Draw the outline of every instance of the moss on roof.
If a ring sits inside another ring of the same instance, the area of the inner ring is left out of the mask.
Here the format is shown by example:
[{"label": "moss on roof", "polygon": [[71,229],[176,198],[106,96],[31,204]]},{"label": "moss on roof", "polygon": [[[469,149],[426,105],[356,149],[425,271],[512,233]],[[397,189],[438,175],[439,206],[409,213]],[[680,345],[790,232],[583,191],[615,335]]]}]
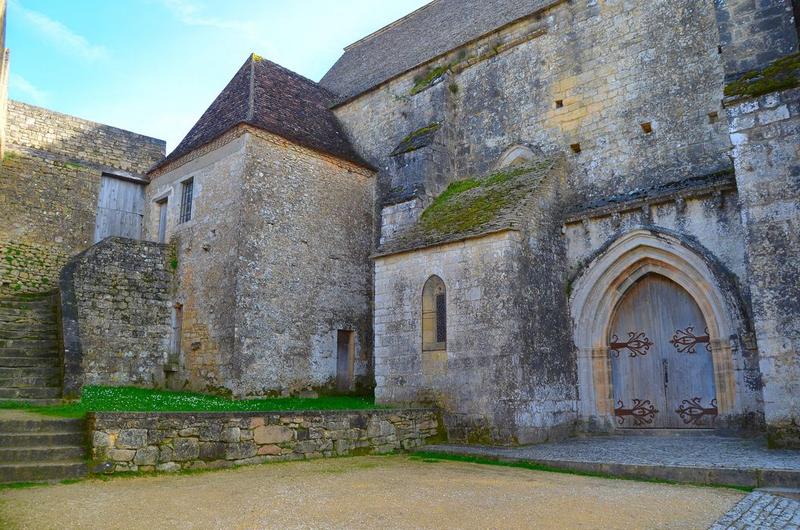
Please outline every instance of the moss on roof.
[{"label": "moss on roof", "polygon": [[425,209],[417,223],[385,243],[377,252],[382,255],[434,245],[489,233],[517,225],[524,217],[523,206],[555,164],[555,160],[540,160],[521,166],[508,167],[478,178],[469,178],[453,182]]},{"label": "moss on roof", "polygon": [[396,156],[417,150],[428,145],[432,142],[434,133],[440,128],[440,123],[433,122],[410,133],[404,137],[389,156]]},{"label": "moss on roof", "polygon": [[725,86],[724,95],[730,97],[757,97],[771,92],[793,88],[800,86],[800,52],[783,57],[775,61],[768,66],[761,70],[754,70],[746,73],[741,77]]}]

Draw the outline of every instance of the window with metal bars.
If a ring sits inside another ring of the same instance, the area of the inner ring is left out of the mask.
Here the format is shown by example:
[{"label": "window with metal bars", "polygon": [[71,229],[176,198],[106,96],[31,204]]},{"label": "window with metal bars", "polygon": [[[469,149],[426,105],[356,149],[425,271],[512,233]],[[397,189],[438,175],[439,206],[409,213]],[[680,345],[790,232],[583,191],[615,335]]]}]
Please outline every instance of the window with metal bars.
[{"label": "window with metal bars", "polygon": [[436,341],[439,343],[446,343],[446,297],[444,293],[436,294]]},{"label": "window with metal bars", "polygon": [[422,351],[446,351],[447,327],[446,300],[446,288],[442,279],[434,275],[427,280],[423,288],[422,311]]},{"label": "window with metal bars", "polygon": [[179,223],[184,223],[191,220],[192,214],[193,192],[193,178],[192,178],[182,182],[181,199],[181,205],[179,219]]}]

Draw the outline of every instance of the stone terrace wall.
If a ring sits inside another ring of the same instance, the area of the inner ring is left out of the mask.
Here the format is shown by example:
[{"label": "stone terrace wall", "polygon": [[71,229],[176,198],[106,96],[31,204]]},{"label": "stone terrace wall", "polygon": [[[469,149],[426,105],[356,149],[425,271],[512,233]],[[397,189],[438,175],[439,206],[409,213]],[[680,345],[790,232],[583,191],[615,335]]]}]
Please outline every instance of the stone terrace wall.
[{"label": "stone terrace wall", "polygon": [[170,249],[166,245],[121,238],[108,238],[70,260],[63,271],[60,280],[62,296],[63,333],[65,350],[64,397],[76,396],[84,384],[163,386],[171,333],[171,296],[173,275],[169,262]]},{"label": "stone terrace wall", "polygon": [[429,409],[405,409],[401,410],[273,412],[243,413],[97,413],[89,416],[92,453],[98,471],[175,471],[181,469],[216,468],[258,463],[363,454],[381,454],[418,447],[439,436],[440,430],[437,412]]},{"label": "stone terrace wall", "polygon": [[800,93],[800,88],[729,104],[727,110],[729,117],[737,184],[745,228],[748,265],[750,271],[753,314],[762,376],[765,418],[771,443],[777,446],[800,447],[800,207]]}]

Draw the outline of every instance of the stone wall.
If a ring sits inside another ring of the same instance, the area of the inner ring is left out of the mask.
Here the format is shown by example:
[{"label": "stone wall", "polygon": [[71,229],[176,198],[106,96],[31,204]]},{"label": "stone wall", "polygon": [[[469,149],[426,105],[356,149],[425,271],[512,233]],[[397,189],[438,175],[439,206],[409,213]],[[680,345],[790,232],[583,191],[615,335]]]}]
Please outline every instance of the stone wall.
[{"label": "stone wall", "polygon": [[[25,246],[36,249],[37,259],[27,262],[34,268],[22,269],[22,262],[15,264],[15,270],[26,273],[31,278],[54,280],[58,266],[68,257],[89,247],[93,241],[101,176],[105,172],[121,175],[141,174],[164,155],[165,145],[162,141],[18,102],[9,100],[5,152],[0,169],[0,240],[17,248]],[[53,285],[42,281],[28,281],[25,290],[39,289],[49,290]],[[38,262],[44,262],[51,269],[43,273]],[[16,284],[3,282],[0,291]]]},{"label": "stone wall", "polygon": [[[600,2],[560,2],[539,15],[512,25],[405,74],[334,109],[359,150],[375,167],[380,167],[379,184],[382,199],[404,186],[409,193],[422,184],[429,195],[438,193],[449,181],[486,172],[510,145],[526,144],[565,153],[570,163],[570,187],[577,202],[721,170],[731,165],[727,155],[730,144],[721,104],[725,70],[717,49],[719,38],[712,0],[629,2],[615,0]],[[409,153],[390,156],[406,135],[432,123],[441,124],[428,145]],[[432,66],[453,65],[441,81],[413,94],[415,82]]]},{"label": "stone wall", "polygon": [[243,181],[242,202],[246,207],[240,213],[241,232],[236,307],[238,314],[235,377],[238,392],[296,392],[309,387],[324,390],[334,389],[337,372],[337,330],[352,330],[355,336],[352,391],[366,391],[372,387],[371,265],[369,259],[372,240],[373,181],[371,172],[255,131],[247,145],[248,159]]},{"label": "stone wall", "polygon": [[797,0],[760,0],[755,2],[750,0],[714,0],[719,30],[720,52],[723,59],[727,79],[735,78],[748,71],[762,68],[770,62],[797,50],[798,43],[797,26],[792,4]]},{"label": "stone wall", "polygon": [[217,468],[268,462],[367,454],[382,454],[419,447],[430,440],[441,439],[437,411],[423,409],[397,409],[399,410],[217,413],[93,413],[88,418],[95,470],[107,472],[134,471],[176,471],[182,469]]},{"label": "stone wall", "polygon": [[35,106],[11,100],[8,104],[7,135],[9,144],[17,147],[40,151],[86,163],[109,167],[137,174],[144,174],[153,164],[164,156],[165,141]]},{"label": "stone wall", "polygon": [[[566,345],[557,346],[555,339],[551,349],[528,347],[529,327],[540,324],[533,315],[526,315],[525,293],[532,290],[524,285],[526,248],[524,236],[515,230],[417,251],[377,258],[375,265],[376,400],[381,403],[407,403],[434,402],[441,408],[450,440],[478,443],[509,442],[530,443],[569,433],[574,419],[574,382],[569,381],[569,371],[552,355],[570,362]],[[428,359],[422,351],[421,310],[423,285],[434,273],[445,282],[447,307],[447,343],[445,360]],[[542,311],[551,310],[551,304],[542,304]]]},{"label": "stone wall", "polygon": [[[240,134],[227,143],[167,172],[154,177],[147,189],[144,232],[146,239],[156,240],[158,236],[159,214],[157,201],[167,200],[167,216],[166,239],[175,247],[176,285],[173,302],[181,306],[182,321],[180,328],[179,350],[175,359],[177,371],[172,374],[169,383],[174,388],[188,388],[199,391],[231,393],[234,381],[231,366],[234,355],[236,320],[239,316],[235,311],[236,282],[240,231],[242,177],[246,162],[246,136]],[[193,179],[193,202],[191,220],[179,224],[182,183],[189,178]]]},{"label": "stone wall", "polygon": [[[288,394],[310,389],[330,391],[335,381],[337,330],[355,331],[354,391],[368,387],[371,380],[371,269],[368,259],[372,237],[372,173],[249,127],[241,127],[230,133],[226,143],[155,176],[148,189],[147,238],[156,238],[158,225],[157,201],[168,199],[167,238],[176,242],[179,281],[175,301],[183,306],[181,351],[175,383],[199,390],[231,392],[237,395]],[[181,183],[188,178],[195,179],[192,220],[178,225]]]},{"label": "stone wall", "polygon": [[727,107],[739,195],[744,225],[756,337],[760,354],[765,416],[771,442],[779,446],[800,447],[800,170],[800,88],[746,100],[730,102]]},{"label": "stone wall", "polygon": [[170,250],[164,245],[120,238],[109,238],[70,259],[62,272],[60,280],[64,350],[64,397],[76,397],[84,384],[163,386],[171,338],[171,298],[173,275],[170,265]]},{"label": "stone wall", "polygon": [[59,274],[68,257],[57,248],[36,244],[29,244],[0,240],[0,294],[27,293],[48,291],[57,288]]}]

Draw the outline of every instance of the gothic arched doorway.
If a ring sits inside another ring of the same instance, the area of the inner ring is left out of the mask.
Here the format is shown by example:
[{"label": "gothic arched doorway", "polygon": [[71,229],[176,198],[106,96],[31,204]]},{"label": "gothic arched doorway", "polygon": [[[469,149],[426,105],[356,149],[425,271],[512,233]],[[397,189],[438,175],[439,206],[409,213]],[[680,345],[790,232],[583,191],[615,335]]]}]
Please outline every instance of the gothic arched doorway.
[{"label": "gothic arched doorway", "polygon": [[705,318],[698,305],[689,293],[675,282],[659,274],[650,273],[642,276],[629,286],[615,308],[609,329],[608,348],[611,367],[611,381],[615,418],[619,427],[632,428],[709,428],[718,414],[711,343]]}]

